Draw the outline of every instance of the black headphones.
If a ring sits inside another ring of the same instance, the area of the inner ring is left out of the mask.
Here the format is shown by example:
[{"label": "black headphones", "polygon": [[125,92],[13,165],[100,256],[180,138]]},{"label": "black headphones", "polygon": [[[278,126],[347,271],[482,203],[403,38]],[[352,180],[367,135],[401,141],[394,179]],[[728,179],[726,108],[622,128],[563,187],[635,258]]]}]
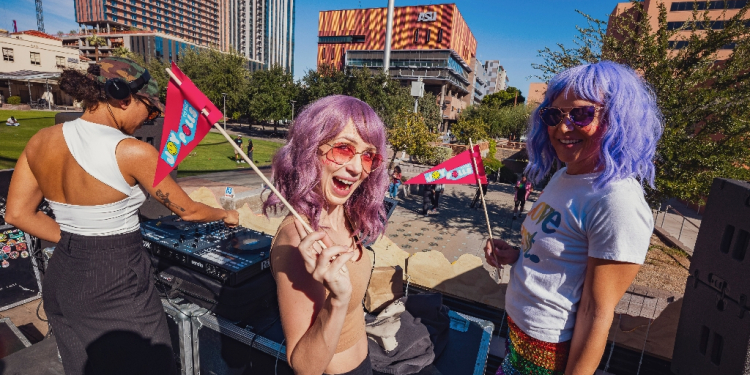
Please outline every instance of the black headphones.
[{"label": "black headphones", "polygon": [[112,78],[105,81],[104,90],[107,96],[114,99],[121,100],[128,98],[131,94],[139,91],[150,81],[151,77],[148,70],[144,70],[140,77],[130,82],[128,82],[121,78]]}]

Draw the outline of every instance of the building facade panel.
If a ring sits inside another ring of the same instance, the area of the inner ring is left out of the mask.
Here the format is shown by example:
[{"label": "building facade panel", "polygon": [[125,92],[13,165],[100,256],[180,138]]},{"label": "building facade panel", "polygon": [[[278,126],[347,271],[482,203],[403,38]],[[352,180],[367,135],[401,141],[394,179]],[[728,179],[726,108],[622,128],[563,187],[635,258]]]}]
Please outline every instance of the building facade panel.
[{"label": "building facade panel", "polygon": [[[741,8],[747,4],[749,0],[731,0],[725,1],[721,0],[699,1],[698,2],[681,0],[644,0],[642,4],[649,18],[649,22],[652,32],[658,28],[659,13],[661,5],[665,6],[667,26],[668,30],[677,30],[685,25],[686,29],[679,31],[670,38],[669,48],[676,52],[687,45],[691,36],[694,32],[700,34],[705,33],[704,29],[693,31],[688,21],[693,20],[693,11],[697,6],[698,14],[698,21],[703,25],[703,15],[706,11],[711,24],[702,27],[718,30],[724,29],[725,21],[737,15]],[[610,15],[608,25],[615,25],[619,22],[626,22],[632,18],[636,18],[638,14],[635,10],[633,3],[618,3]],[[720,50],[716,59],[723,60],[730,56],[735,46],[730,44]],[[624,37],[617,26],[608,28],[607,33],[619,39]],[[750,12],[744,18],[750,20]],[[745,24],[750,28],[750,22]]]},{"label": "building facade panel", "polygon": [[[469,64],[476,51],[477,45],[476,40],[454,4],[433,5],[398,7],[394,9],[392,44],[391,50],[451,49],[456,52],[465,64]],[[387,16],[387,8],[371,8],[327,11],[320,12],[319,25],[318,66],[325,64],[342,67],[344,63],[343,58],[345,50],[383,50],[385,46],[385,36]]]},{"label": "building facade panel", "polygon": [[173,35],[195,44],[220,48],[222,43],[222,31],[220,27],[221,14],[219,1],[224,0],[75,0],[76,19],[79,24],[94,27],[100,32],[115,30],[120,31],[133,28]]}]

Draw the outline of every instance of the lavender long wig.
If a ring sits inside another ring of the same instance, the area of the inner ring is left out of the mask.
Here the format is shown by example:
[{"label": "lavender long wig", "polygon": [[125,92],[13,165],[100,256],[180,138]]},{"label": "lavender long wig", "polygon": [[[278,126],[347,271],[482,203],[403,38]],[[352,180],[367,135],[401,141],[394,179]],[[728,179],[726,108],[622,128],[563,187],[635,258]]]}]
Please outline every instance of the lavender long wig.
[{"label": "lavender long wig", "polygon": [[[326,208],[327,203],[325,198],[316,188],[320,182],[322,167],[318,152],[320,145],[329,142],[342,132],[346,125],[351,121],[364,141],[376,147],[378,153],[386,153],[386,138],[384,125],[372,108],[363,101],[349,96],[334,95],[317,100],[304,109],[291,125],[288,135],[288,143],[279,150],[273,158],[272,171],[275,186],[288,202],[301,214],[310,219],[313,229],[318,230],[321,211]],[[355,233],[360,239],[369,238],[376,238],[383,233],[385,212],[383,202],[388,183],[387,169],[382,166],[370,174],[351,195],[344,207],[355,228]],[[282,206],[279,198],[272,193],[263,205],[263,211],[266,215],[269,209],[275,211]]]},{"label": "lavender long wig", "polygon": [[655,95],[648,84],[630,68],[610,61],[602,61],[598,63],[573,67],[556,75],[549,83],[544,100],[532,114],[529,126],[527,147],[530,161],[525,172],[533,182],[538,182],[548,175],[553,165],[560,162],[550,141],[547,126],[541,120],[539,112],[541,108],[549,106],[559,95],[568,93],[585,100],[603,105],[602,121],[606,128],[602,143],[598,167],[603,167],[603,171],[595,181],[595,188],[601,188],[613,181],[633,176],[653,187],[655,169],[653,161],[657,143],[662,133],[662,118],[656,103]]}]

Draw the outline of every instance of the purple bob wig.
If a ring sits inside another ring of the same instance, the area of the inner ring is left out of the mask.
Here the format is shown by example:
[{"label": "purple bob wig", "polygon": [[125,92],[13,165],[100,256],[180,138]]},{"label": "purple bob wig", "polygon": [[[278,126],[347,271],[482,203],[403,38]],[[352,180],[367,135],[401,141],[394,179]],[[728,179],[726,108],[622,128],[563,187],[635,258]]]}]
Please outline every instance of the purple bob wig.
[{"label": "purple bob wig", "polygon": [[598,167],[602,172],[596,179],[594,184],[595,188],[601,188],[616,180],[633,177],[654,187],[655,167],[653,162],[658,141],[662,133],[662,118],[652,89],[635,71],[628,67],[609,61],[602,61],[597,63],[573,67],[558,74],[550,81],[543,101],[532,114],[529,125],[527,147],[530,161],[525,171],[531,180],[537,183],[550,173],[553,165],[561,163],[557,156],[549,138],[547,127],[541,120],[539,110],[548,106],[560,95],[574,95],[578,98],[602,105],[603,109],[601,120],[605,127]]},{"label": "purple bob wig", "polygon": [[[272,171],[274,185],[289,203],[302,215],[308,218],[313,229],[319,230],[320,213],[327,207],[326,199],[317,188],[320,182],[322,167],[319,154],[319,146],[332,140],[343,131],[346,125],[351,121],[364,141],[373,145],[379,153],[386,153],[386,135],[384,125],[373,109],[366,103],[353,97],[338,95],[334,95],[319,99],[305,108],[294,121],[289,130],[287,144],[280,149],[273,158]],[[380,167],[368,175],[347,201],[344,208],[354,227],[355,233],[361,240],[366,238],[374,239],[384,232],[384,222],[385,212],[383,201],[388,183],[387,169]],[[263,204],[263,212],[267,215],[269,208],[275,212],[284,206],[276,195],[271,194]]]}]

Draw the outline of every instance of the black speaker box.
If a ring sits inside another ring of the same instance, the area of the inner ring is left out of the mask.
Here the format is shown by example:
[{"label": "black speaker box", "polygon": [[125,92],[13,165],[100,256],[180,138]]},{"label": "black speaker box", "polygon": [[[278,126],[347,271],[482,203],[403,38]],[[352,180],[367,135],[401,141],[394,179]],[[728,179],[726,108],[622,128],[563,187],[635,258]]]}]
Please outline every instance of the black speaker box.
[{"label": "black speaker box", "polygon": [[151,261],[158,274],[155,281],[158,288],[170,298],[182,298],[189,302],[204,308],[231,321],[243,321],[259,312],[276,306],[276,284],[269,269],[265,270],[240,284],[232,286],[225,285],[214,279],[163,258],[151,255]]},{"label": "black speaker box", "polygon": [[[133,135],[136,139],[143,141],[152,145],[158,150],[161,145],[161,140],[164,118],[160,117],[152,121],[146,121],[141,128],[136,131]],[[156,219],[173,214],[165,207],[154,198],[149,195],[146,201],[141,207],[139,211],[141,217],[141,221]],[[77,119],[84,113],[81,112],[61,112],[55,115],[55,122],[56,124]],[[173,179],[177,180],[177,167],[169,174]]]},{"label": "black speaker box", "polygon": [[742,305],[726,296],[718,290],[690,275],[688,281],[677,332],[671,368],[674,373],[680,375],[729,375],[750,374],[750,316],[747,305]]},{"label": "black speaker box", "polygon": [[6,203],[9,187],[10,182],[14,169],[7,169],[5,170],[0,170],[0,225],[4,225],[6,220],[4,220],[6,209]]},{"label": "black speaker box", "polygon": [[750,283],[747,278],[750,268],[750,199],[750,183],[740,181],[724,179],[714,179],[691,261],[690,274],[706,284],[713,285],[716,289],[723,290],[726,296],[735,301],[750,298]]}]

